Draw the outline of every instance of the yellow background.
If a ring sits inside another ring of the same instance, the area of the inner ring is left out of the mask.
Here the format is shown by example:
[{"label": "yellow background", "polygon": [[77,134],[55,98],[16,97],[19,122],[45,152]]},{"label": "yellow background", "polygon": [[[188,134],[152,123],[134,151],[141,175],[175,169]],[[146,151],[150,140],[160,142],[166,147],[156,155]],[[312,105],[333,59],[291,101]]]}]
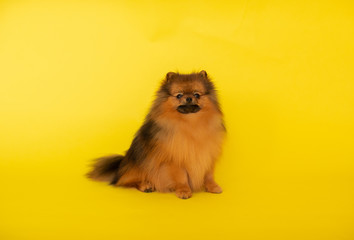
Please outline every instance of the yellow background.
[{"label": "yellow background", "polygon": [[[249,1],[0,1],[0,239],[242,239],[291,239],[354,240],[354,65],[354,6],[352,1]],[[115,188],[89,180],[84,177],[91,159],[111,153],[122,153],[128,148],[134,134],[141,124],[160,81],[168,71],[178,70],[184,73],[206,69],[216,83],[225,115],[228,137],[216,173],[216,178],[225,191],[220,195],[197,193],[189,200],[180,200],[172,194],[151,193],[146,194],[130,189]]]}]

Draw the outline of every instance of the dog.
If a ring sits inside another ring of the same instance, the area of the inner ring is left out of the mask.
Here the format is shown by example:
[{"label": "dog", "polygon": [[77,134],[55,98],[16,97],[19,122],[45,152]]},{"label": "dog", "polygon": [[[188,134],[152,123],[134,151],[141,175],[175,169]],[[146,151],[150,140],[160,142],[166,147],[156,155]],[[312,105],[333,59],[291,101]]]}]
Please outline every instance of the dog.
[{"label": "dog", "polygon": [[167,73],[157,93],[151,108],[143,124],[137,132],[128,150],[125,155],[117,155],[98,158],[93,165],[93,170],[86,175],[95,180],[108,181],[113,185],[127,187],[134,187],[143,192],[174,192],[180,199],[187,199],[191,197],[193,192],[204,190],[211,193],[222,193],[222,188],[214,181],[214,172],[215,164],[221,153],[223,140],[226,133],[223,118],[223,114],[218,101],[215,86],[204,70],[196,73],[184,74],[172,72]]}]

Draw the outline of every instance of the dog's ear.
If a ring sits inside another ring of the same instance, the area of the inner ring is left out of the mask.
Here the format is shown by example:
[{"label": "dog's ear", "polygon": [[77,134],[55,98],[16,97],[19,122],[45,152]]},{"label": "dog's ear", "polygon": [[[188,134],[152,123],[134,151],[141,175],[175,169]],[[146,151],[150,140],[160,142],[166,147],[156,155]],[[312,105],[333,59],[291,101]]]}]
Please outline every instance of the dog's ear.
[{"label": "dog's ear", "polygon": [[203,78],[207,78],[207,72],[204,70],[203,70],[199,72],[199,75],[203,77]]},{"label": "dog's ear", "polygon": [[177,74],[178,73],[172,72],[168,72],[166,75],[166,80],[168,81],[174,78]]}]

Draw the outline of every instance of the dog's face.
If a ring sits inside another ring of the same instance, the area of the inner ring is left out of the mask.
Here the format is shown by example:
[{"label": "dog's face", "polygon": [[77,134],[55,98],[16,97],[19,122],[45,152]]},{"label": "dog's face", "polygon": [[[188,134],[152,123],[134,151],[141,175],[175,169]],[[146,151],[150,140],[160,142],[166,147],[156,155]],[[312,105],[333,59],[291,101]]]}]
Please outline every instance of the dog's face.
[{"label": "dog's face", "polygon": [[178,81],[171,84],[171,86],[170,93],[175,106],[176,106],[176,110],[180,113],[185,114],[195,113],[199,112],[201,108],[199,102],[200,101],[205,97],[205,91],[204,87],[200,82],[194,81],[192,79],[192,81],[188,83],[184,82],[178,82]]},{"label": "dog's face", "polygon": [[211,81],[209,80],[205,71],[202,71],[198,73],[188,74],[168,73],[164,82],[159,92],[161,98],[165,99],[164,104],[168,111],[174,111],[179,114],[196,114],[213,105],[218,109],[218,106],[215,93],[214,87]]}]

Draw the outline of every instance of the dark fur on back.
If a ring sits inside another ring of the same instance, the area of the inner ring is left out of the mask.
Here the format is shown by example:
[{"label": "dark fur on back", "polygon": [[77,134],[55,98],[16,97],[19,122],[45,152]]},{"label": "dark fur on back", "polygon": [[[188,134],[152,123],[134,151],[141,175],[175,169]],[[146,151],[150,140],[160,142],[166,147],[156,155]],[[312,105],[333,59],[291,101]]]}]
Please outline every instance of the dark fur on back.
[{"label": "dark fur on back", "polygon": [[126,154],[126,158],[133,162],[134,163],[138,163],[144,160],[148,153],[152,149],[153,149],[155,142],[155,138],[156,134],[162,129],[152,120],[148,118],[137,133],[129,149]]}]

